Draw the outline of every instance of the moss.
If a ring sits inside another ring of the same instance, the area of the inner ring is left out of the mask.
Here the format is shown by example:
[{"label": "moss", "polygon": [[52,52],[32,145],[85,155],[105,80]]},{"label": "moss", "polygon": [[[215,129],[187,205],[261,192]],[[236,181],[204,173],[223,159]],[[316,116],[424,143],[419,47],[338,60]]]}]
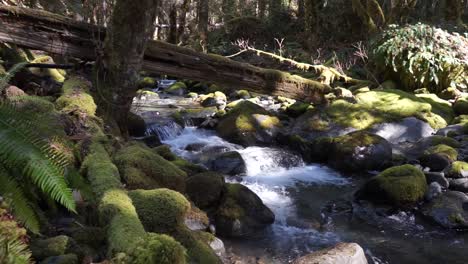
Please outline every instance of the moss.
[{"label": "moss", "polygon": [[234,96],[239,99],[248,99],[252,97],[249,91],[245,90],[237,90],[234,92]]},{"label": "moss", "polygon": [[263,129],[271,129],[273,128],[281,125],[280,121],[278,117],[266,115],[258,114],[253,114],[252,117],[256,120],[256,124],[257,124]]},{"label": "moss", "polygon": [[177,124],[183,127],[185,127],[185,120],[181,112],[179,111],[172,113],[171,116]]},{"label": "moss", "polygon": [[188,98],[197,99],[199,96],[197,93],[193,92],[189,92],[187,95]]},{"label": "moss", "polygon": [[138,90],[137,93],[137,95],[144,96],[152,96],[154,97],[159,98],[159,94],[155,92],[148,90]]},{"label": "moss", "polygon": [[313,109],[313,106],[310,104],[298,102],[297,102],[287,107],[286,113],[290,116],[293,117],[297,117],[301,115],[307,111],[308,110]]},{"label": "moss", "polygon": [[208,170],[199,165],[194,164],[186,160],[181,158],[177,158],[176,160],[172,161],[170,161],[180,169],[187,173],[188,176],[191,176],[195,174],[200,173],[207,171]]},{"label": "moss", "polygon": [[388,90],[378,90],[366,92],[362,92],[356,95],[357,103],[351,103],[345,100],[341,99],[335,101],[325,109],[325,114],[328,120],[345,127],[352,127],[358,129],[365,129],[370,127],[375,124],[386,122],[391,122],[400,120],[406,117],[415,117],[429,123],[434,128],[441,128],[446,126],[451,120],[446,120],[440,115],[433,112],[433,106],[423,99],[411,94],[398,90]]},{"label": "moss", "polygon": [[423,100],[431,105],[431,112],[443,118],[446,123],[446,124],[450,124],[455,116],[454,110],[452,108],[452,104],[449,102],[438,97],[437,95],[433,94],[418,94],[417,97],[423,99]]},{"label": "moss", "polygon": [[459,161],[455,161],[443,172],[445,172],[445,176],[449,178],[460,178],[464,177],[463,174],[463,172],[467,173],[468,171],[468,164],[467,162]]},{"label": "moss", "polygon": [[450,160],[454,161],[457,160],[458,154],[457,150],[454,149],[454,148],[444,144],[438,144],[440,145],[436,145],[429,148],[424,152],[425,155],[436,154],[441,154],[447,156]]},{"label": "moss", "polygon": [[453,108],[456,114],[461,115],[463,115],[468,114],[468,97],[464,97],[459,99],[454,103]]},{"label": "moss", "polygon": [[427,189],[427,185],[424,173],[420,170],[412,165],[407,164],[407,165],[398,166],[387,169],[367,182],[364,187],[365,197],[377,202],[383,202],[392,204],[396,206],[403,206],[413,204],[421,200],[424,196]]},{"label": "moss", "polygon": [[176,241],[170,236],[152,233],[148,233],[145,239],[136,244],[135,248],[132,251],[126,262],[134,264],[145,264],[149,263],[166,264],[186,264],[186,252],[184,247],[180,243]]},{"label": "moss", "polygon": [[30,246],[33,256],[36,259],[41,260],[48,257],[62,255],[68,253],[68,252],[72,245],[70,244],[74,243],[70,237],[62,235],[46,239],[33,241]]},{"label": "moss", "polygon": [[381,137],[362,131],[358,131],[356,132],[350,133],[340,137],[333,139],[333,143],[337,144],[337,148],[340,148],[344,152],[354,152],[354,149],[359,146],[362,147],[373,145],[381,143],[383,139]]},{"label": "moss", "polygon": [[166,93],[177,95],[181,95],[185,93],[187,89],[187,85],[183,82],[180,81],[175,83],[166,89],[165,90]]},{"label": "moss", "polygon": [[43,97],[35,96],[23,95],[25,96],[14,96],[9,98],[10,102],[14,103],[18,110],[37,114],[38,113],[49,113],[55,111],[55,107],[54,104],[49,101],[44,99]]},{"label": "moss", "polygon": [[163,145],[153,148],[153,152],[154,151],[159,155],[165,159],[169,161],[175,161],[178,157],[174,154],[172,152],[169,146],[167,145]]},{"label": "moss", "polygon": [[221,198],[222,193],[224,188],[224,178],[221,174],[213,172],[207,172],[203,173],[197,174],[191,177],[187,181],[187,193],[190,198],[197,206],[203,209],[208,208],[218,203]]},{"label": "moss", "polygon": [[131,189],[151,189],[164,187],[183,192],[185,189],[185,178],[187,177],[186,173],[170,162],[166,160],[156,153],[156,152],[142,144],[131,142],[118,151],[114,157],[115,163],[119,169],[123,179],[127,183],[127,187]]},{"label": "moss", "polygon": [[156,87],[157,83],[157,82],[154,78],[148,77],[142,77],[138,83],[138,87],[141,88],[149,88]]},{"label": "moss", "polygon": [[134,203],[139,216],[146,230],[152,232],[165,233],[169,233],[173,232],[184,225],[185,216],[190,208],[190,204],[182,194],[171,190],[162,188],[163,189],[147,190],[139,190],[131,191],[129,194]]},{"label": "moss", "polygon": [[460,115],[456,117],[455,117],[453,121],[452,120],[452,124],[464,124],[468,123],[468,115]]},{"label": "moss", "polygon": [[87,245],[93,247],[91,248],[99,249],[105,242],[106,238],[105,229],[100,227],[82,226],[84,227],[80,227],[72,228],[70,231],[69,229],[70,235],[77,243]]},{"label": "moss", "polygon": [[460,147],[460,143],[456,140],[452,138],[443,136],[435,135],[428,138],[430,142],[430,146],[434,146],[442,144],[445,145],[449,146],[453,148],[458,148]]},{"label": "moss", "polygon": [[[47,76],[51,78],[56,81],[61,83],[65,81],[65,78],[63,74],[65,72],[61,72],[57,69],[54,69],[30,68],[30,70],[32,73],[42,77]],[[31,61],[31,63],[50,64],[54,64],[54,63],[53,59],[49,56],[43,55],[45,56],[40,56],[35,59]]]},{"label": "moss", "polygon": [[239,103],[244,101],[244,99],[240,99],[233,101],[227,104],[226,107],[226,108],[231,109],[236,107]]},{"label": "moss", "polygon": [[97,107],[92,96],[88,92],[90,85],[89,81],[77,76],[74,76],[64,82],[63,89],[63,94],[58,98],[56,102],[57,108],[63,112],[68,113],[74,112],[76,111],[84,113],[90,116],[94,116],[96,112]]},{"label": "moss", "polygon": [[45,259],[40,263],[49,264],[77,264],[79,263],[78,256],[75,254],[66,254],[64,255],[56,256],[52,256]]},{"label": "moss", "polygon": [[187,249],[187,253],[189,257],[189,262],[192,263],[215,264],[221,264],[222,262],[205,241],[201,237],[197,235],[197,233],[189,230],[185,227],[182,227],[172,236],[176,239]]}]

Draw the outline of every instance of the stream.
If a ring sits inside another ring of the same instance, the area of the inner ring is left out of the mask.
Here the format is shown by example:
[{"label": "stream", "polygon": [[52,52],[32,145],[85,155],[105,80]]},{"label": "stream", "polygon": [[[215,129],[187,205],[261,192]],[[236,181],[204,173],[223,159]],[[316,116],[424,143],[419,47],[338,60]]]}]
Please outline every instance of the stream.
[{"label": "stream", "polygon": [[250,263],[288,263],[299,256],[333,245],[341,241],[358,243],[364,248],[369,262],[377,264],[411,264],[468,263],[467,235],[440,229],[411,213],[399,212],[384,215],[367,206],[351,204],[353,193],[363,181],[343,175],[325,166],[317,164],[305,164],[300,157],[282,149],[267,147],[243,147],[228,142],[219,137],[212,131],[190,127],[182,128],[175,124],[165,127],[159,127],[155,130],[177,155],[196,162],[199,152],[184,150],[190,144],[198,144],[207,147],[221,147],[226,151],[238,151],[246,163],[247,171],[246,176],[236,177],[226,177],[227,182],[239,182],[254,191],[274,213],[276,217],[275,224],[249,237],[240,239],[223,239],[227,250]]}]

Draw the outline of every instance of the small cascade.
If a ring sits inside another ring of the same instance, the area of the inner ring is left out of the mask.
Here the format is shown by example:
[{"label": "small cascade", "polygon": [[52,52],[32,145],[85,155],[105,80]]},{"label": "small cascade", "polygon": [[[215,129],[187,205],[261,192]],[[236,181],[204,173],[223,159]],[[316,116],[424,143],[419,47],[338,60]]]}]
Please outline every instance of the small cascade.
[{"label": "small cascade", "polygon": [[148,125],[147,126],[146,134],[149,135],[154,135],[158,136],[161,140],[166,140],[175,138],[181,134],[184,129],[184,128],[175,122],[171,120],[170,120],[166,122],[161,124],[162,123],[155,123]]}]

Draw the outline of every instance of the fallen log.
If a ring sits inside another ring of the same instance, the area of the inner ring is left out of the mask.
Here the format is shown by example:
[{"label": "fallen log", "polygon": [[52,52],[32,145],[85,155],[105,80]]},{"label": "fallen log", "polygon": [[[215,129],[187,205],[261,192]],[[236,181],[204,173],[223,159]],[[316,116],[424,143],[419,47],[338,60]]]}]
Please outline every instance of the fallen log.
[{"label": "fallen log", "polygon": [[[146,71],[200,81],[214,82],[222,85],[245,89],[258,93],[284,96],[305,101],[321,102],[324,94],[329,93],[332,87],[314,80],[307,79],[284,72],[256,67],[249,64],[237,62],[218,55],[207,54],[159,41],[150,41],[145,52],[143,69]],[[69,19],[65,17],[40,10],[31,9],[0,5],[0,42],[14,43],[23,48],[42,50],[54,54],[65,55],[90,60],[94,60],[101,55],[101,44],[105,34],[105,28]]]}]

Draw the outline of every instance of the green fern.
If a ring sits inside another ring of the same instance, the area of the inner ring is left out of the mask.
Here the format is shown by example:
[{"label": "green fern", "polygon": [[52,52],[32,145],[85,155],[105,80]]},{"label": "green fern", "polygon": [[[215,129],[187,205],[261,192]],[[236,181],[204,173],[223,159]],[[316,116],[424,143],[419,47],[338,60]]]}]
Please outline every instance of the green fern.
[{"label": "green fern", "polygon": [[3,76],[0,76],[0,92],[4,90],[7,86],[11,79],[15,74],[23,69],[28,63],[27,62],[24,62],[16,64]]},{"label": "green fern", "polygon": [[12,175],[15,175],[14,171],[18,170],[24,180],[30,181],[36,186],[45,194],[71,211],[75,212],[75,203],[73,199],[71,189],[68,187],[64,177],[64,170],[68,162],[66,157],[50,147],[47,142],[35,134],[33,130],[35,126],[33,121],[24,116],[7,103],[0,102],[0,164],[5,168],[8,179],[4,176],[0,178],[0,185],[6,186],[10,186],[10,188],[3,187],[0,191],[3,195],[12,199],[11,203],[13,211],[18,218],[27,227],[34,232],[38,232],[37,217],[31,213],[31,209],[28,205],[21,191],[21,186]]},{"label": "green fern", "polygon": [[31,253],[28,249],[26,231],[25,229],[19,226],[15,219],[9,212],[9,207],[5,201],[2,201],[2,197],[0,197],[0,263],[5,264],[22,264],[31,263]]}]

